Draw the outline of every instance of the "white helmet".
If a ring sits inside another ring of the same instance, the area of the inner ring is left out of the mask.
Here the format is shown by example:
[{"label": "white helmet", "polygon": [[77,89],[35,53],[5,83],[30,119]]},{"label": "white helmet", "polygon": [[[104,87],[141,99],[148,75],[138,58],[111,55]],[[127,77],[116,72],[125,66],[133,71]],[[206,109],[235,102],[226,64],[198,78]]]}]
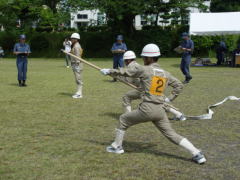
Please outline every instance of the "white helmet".
[{"label": "white helmet", "polygon": [[141,56],[148,57],[157,57],[161,55],[159,47],[155,44],[148,44],[145,46],[144,47],[142,51]]},{"label": "white helmet", "polygon": [[80,35],[77,33],[73,33],[71,36],[71,38],[76,39],[80,39]]},{"label": "white helmet", "polygon": [[131,59],[135,59],[136,57],[135,53],[132,51],[126,51],[123,56],[123,59],[126,60]]}]

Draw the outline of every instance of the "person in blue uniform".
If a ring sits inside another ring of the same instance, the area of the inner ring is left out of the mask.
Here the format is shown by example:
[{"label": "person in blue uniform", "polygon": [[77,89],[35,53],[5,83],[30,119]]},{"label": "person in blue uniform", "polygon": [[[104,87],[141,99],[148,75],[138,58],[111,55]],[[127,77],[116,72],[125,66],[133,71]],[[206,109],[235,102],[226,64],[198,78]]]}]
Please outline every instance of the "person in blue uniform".
[{"label": "person in blue uniform", "polygon": [[217,60],[217,65],[221,65],[224,61],[225,51],[226,53],[227,49],[226,45],[224,41],[221,41],[218,46],[216,50]]},{"label": "person in blue uniform", "polygon": [[26,41],[26,35],[20,35],[20,39],[18,44],[17,42],[14,46],[14,48],[13,52],[17,57],[17,61],[16,61],[18,72],[18,78],[19,86],[21,87],[28,86],[26,85],[27,73],[27,66],[28,62],[27,58],[31,51],[30,50],[30,46],[24,42]]},{"label": "person in blue uniform", "polygon": [[185,76],[185,81],[183,82],[184,84],[189,83],[189,82],[192,78],[191,74],[190,76],[190,71],[189,67],[191,62],[191,55],[194,49],[194,43],[190,38],[188,33],[184,32],[183,34],[182,32],[182,38],[183,40],[180,46],[181,47],[183,52],[182,54],[182,58],[180,67],[182,72]]},{"label": "person in blue uniform", "polygon": [[[126,52],[127,48],[126,44],[123,41],[123,37],[122,35],[118,35],[116,40],[118,41],[114,43],[111,49],[111,50],[113,54],[113,69],[118,69],[120,67],[124,67],[123,54]],[[113,80],[114,81],[116,81],[115,77]]]}]

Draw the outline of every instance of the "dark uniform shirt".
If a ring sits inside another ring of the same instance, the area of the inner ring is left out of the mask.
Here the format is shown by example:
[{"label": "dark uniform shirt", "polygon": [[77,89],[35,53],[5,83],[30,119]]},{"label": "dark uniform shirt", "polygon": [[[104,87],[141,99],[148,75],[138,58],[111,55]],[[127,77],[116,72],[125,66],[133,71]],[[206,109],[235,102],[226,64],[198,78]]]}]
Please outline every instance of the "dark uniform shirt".
[{"label": "dark uniform shirt", "polygon": [[183,54],[183,56],[190,55],[192,54],[194,48],[194,44],[192,40],[190,39],[186,40],[185,40],[181,43],[181,47],[183,48],[192,49],[192,51],[185,51]]},{"label": "dark uniform shirt", "polygon": [[[111,49],[112,51],[120,49],[123,50],[125,50],[126,52],[127,48],[127,47],[125,43],[121,43],[115,42],[112,47]],[[115,58],[116,57],[120,57],[118,56],[123,57],[123,54],[125,53],[114,53]]]},{"label": "dark uniform shirt", "polygon": [[21,53],[16,56],[19,58],[26,58],[27,57],[27,53],[28,53],[32,52],[30,50],[30,46],[28,44],[24,43],[16,43],[14,46],[14,50],[12,51],[16,52],[20,52]]},{"label": "dark uniform shirt", "polygon": [[220,54],[225,52],[227,49],[225,42],[221,41],[219,45],[216,50],[216,53]]}]

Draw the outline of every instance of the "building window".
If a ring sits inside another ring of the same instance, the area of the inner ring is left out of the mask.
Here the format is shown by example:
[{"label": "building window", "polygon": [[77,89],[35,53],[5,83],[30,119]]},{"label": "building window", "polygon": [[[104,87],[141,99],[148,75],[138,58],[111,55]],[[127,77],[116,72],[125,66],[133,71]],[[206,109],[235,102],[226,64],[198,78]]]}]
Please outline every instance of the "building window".
[{"label": "building window", "polygon": [[78,28],[83,27],[84,27],[88,26],[88,22],[78,22],[77,25]]},{"label": "building window", "polygon": [[78,14],[77,17],[79,19],[88,19],[88,15],[86,14]]}]

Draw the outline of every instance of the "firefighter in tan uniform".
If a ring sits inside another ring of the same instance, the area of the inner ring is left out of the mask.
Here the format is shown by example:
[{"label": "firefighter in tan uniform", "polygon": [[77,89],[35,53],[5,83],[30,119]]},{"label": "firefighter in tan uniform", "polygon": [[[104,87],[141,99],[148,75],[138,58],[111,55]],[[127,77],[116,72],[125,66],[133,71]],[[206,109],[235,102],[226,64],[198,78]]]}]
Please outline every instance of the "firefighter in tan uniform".
[{"label": "firefighter in tan uniform", "polygon": [[160,51],[157,45],[153,44],[148,44],[143,48],[141,56],[143,57],[144,65],[146,66],[139,66],[135,69],[123,68],[118,69],[120,70],[112,69],[102,69],[101,72],[105,75],[119,75],[123,76],[136,78],[140,78],[141,85],[145,92],[142,98],[142,102],[137,109],[131,112],[122,114],[119,120],[119,124],[116,130],[116,134],[115,141],[111,145],[107,147],[106,151],[119,154],[124,153],[122,146],[123,138],[126,130],[130,127],[137,124],[150,121],[158,128],[160,132],[172,142],[188,150],[193,156],[192,160],[198,164],[202,164],[206,162],[206,159],[202,152],[198,149],[187,139],[176,133],[174,129],[172,128],[166,113],[165,104],[166,98],[163,94],[167,86],[171,86],[173,89],[168,99],[170,101],[174,100],[182,90],[183,84],[169,73],[160,68],[157,62],[160,55]]},{"label": "firefighter in tan uniform", "polygon": [[[128,91],[122,98],[123,102],[124,113],[131,112],[132,109],[131,104],[131,102],[134,100],[140,99],[143,97],[144,91],[141,87],[140,79],[138,78],[124,77],[120,78],[134,85],[139,89],[137,90],[132,90]],[[139,66],[140,66],[136,61],[136,56],[134,52],[132,51],[129,51],[125,52],[123,57],[125,64],[128,68],[129,69],[133,69],[133,70]],[[176,120],[184,121],[186,118],[182,113],[170,107],[165,107],[166,110],[174,115]],[[169,98],[165,98],[165,101],[169,102]]]},{"label": "firefighter in tan uniform", "polygon": [[[71,57],[71,64],[72,68],[75,78],[77,86],[77,90],[75,94],[71,97],[76,98],[81,98],[83,97],[82,90],[83,84],[82,79],[83,63],[77,59],[73,57]],[[72,48],[70,53],[71,53],[76,56],[81,58],[83,50],[82,49],[80,43],[79,45],[80,35],[77,33],[73,33],[71,36]]]},{"label": "firefighter in tan uniform", "polygon": [[[140,79],[138,78],[125,77],[123,78],[122,76],[123,80],[124,80],[131,84],[132,84],[138,88],[140,90],[131,90],[126,93],[122,98],[123,102],[123,106],[125,113],[130,112],[131,112],[131,101],[134,100],[141,99],[143,92],[142,88],[140,86]],[[125,64],[128,68],[129,69],[134,69],[140,66],[136,61],[135,62],[136,57],[135,53],[132,51],[128,51],[124,53],[123,57]]]}]

